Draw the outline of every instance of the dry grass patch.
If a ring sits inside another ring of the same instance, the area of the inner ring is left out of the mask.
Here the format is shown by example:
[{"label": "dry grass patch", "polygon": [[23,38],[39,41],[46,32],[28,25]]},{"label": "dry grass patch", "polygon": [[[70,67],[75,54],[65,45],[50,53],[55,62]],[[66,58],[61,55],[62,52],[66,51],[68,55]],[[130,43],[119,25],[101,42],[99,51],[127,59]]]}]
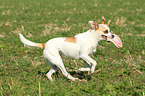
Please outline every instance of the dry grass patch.
[{"label": "dry grass patch", "polygon": [[125,27],[127,24],[126,25],[127,18],[123,17],[119,18],[118,16],[117,19],[115,22],[115,23],[117,26],[121,26]]},{"label": "dry grass patch", "polygon": [[58,32],[63,31],[63,32],[68,31],[70,30],[72,26],[68,26],[66,23],[65,21],[63,25],[62,23],[62,27],[58,27],[57,24],[51,23],[45,25],[45,27],[44,32],[43,30],[41,35],[44,36],[48,35],[54,32]]}]

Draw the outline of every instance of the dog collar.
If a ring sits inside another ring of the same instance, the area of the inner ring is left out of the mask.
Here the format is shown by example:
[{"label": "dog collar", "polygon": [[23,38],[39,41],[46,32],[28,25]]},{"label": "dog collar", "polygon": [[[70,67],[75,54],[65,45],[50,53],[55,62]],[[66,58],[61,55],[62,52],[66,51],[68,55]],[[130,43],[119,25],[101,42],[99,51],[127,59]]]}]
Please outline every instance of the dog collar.
[{"label": "dog collar", "polygon": [[94,30],[92,27],[91,30]]}]

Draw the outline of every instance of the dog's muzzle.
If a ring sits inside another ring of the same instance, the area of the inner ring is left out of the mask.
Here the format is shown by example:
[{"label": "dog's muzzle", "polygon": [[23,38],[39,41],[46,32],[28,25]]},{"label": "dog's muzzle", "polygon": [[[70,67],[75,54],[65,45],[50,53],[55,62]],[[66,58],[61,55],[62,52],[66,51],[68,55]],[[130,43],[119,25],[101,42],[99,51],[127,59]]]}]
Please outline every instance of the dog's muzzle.
[{"label": "dog's muzzle", "polygon": [[114,38],[114,34],[110,36],[102,35],[100,36],[105,40],[107,40],[107,38],[112,38],[113,39]]},{"label": "dog's muzzle", "polygon": [[105,40],[107,40],[107,36],[103,35],[100,36]]}]

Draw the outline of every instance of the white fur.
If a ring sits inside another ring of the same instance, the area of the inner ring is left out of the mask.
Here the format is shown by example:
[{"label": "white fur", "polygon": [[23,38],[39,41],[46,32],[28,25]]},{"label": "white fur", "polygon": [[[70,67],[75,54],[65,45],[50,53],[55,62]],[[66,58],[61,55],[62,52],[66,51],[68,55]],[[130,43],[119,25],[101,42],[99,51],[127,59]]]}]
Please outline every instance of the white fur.
[{"label": "white fur", "polygon": [[[79,78],[75,78],[69,75],[65,68],[60,55],[59,52],[61,52],[66,56],[71,57],[77,59],[81,58],[87,62],[85,64],[90,68],[81,68],[78,70],[83,71],[91,71],[93,73],[95,69],[96,63],[97,65],[96,60],[95,62],[92,58],[91,59],[88,55],[93,52],[93,51],[96,47],[98,45],[98,41],[101,40],[94,35],[96,35],[95,31],[90,30],[84,33],[79,34],[75,36],[77,40],[77,43],[72,43],[64,41],[65,38],[61,37],[59,38],[55,38],[48,41],[45,46],[44,53],[43,51],[44,57],[49,64],[50,64],[52,69],[50,71],[47,75],[50,80],[52,80],[51,76],[54,71],[55,73],[56,69],[60,68],[64,75],[70,79],[74,80]],[[55,65],[55,67],[57,66],[58,68],[53,68]],[[92,63],[92,68],[91,66]]]},{"label": "white fur", "polygon": [[31,41],[26,39],[20,32],[19,35],[21,42],[25,44],[26,45],[31,46],[35,46],[35,43]]},{"label": "white fur", "polygon": [[98,24],[104,26],[108,31],[109,29],[109,27],[103,24]]},{"label": "white fur", "polygon": [[[61,52],[66,56],[72,57],[73,58],[78,59],[80,58],[84,60],[87,67],[88,68],[81,68],[78,70],[83,71],[91,71],[93,73],[95,69],[96,64],[97,65],[96,61],[92,59],[89,55],[91,53],[96,51],[96,46],[97,46],[99,41],[104,39],[101,36],[101,34],[96,34],[98,33],[94,30],[89,29],[87,32],[79,34],[75,36],[76,38],[76,43],[69,42],[65,41],[65,37],[61,37],[52,39],[46,42],[45,47],[43,52],[44,56],[45,59],[47,63],[49,63],[51,67],[50,71],[46,74],[49,80],[50,79],[52,82],[52,78],[51,75],[55,72],[56,72],[58,68],[61,69],[62,73],[69,79],[73,80],[78,79],[73,77],[69,74],[68,73],[65,68],[61,58],[60,53]],[[20,35],[20,40],[25,44],[31,46],[36,46],[36,43],[30,41],[25,38],[24,37],[22,34],[18,34]],[[105,25],[106,29],[109,29],[106,27]],[[92,23],[92,21],[89,22]],[[91,65],[92,63],[92,67]]]}]

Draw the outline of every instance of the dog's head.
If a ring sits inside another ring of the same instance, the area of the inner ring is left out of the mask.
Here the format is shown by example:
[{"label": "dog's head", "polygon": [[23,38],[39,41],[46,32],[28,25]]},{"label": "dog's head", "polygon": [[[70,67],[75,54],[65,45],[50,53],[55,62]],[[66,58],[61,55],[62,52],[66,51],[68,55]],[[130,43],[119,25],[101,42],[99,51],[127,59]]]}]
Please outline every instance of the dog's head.
[{"label": "dog's head", "polygon": [[111,32],[109,26],[108,26],[110,22],[110,19],[107,25],[105,18],[102,16],[103,22],[100,24],[97,23],[93,21],[89,21],[89,22],[91,25],[91,26],[96,33],[97,36],[99,40],[105,40],[113,42],[118,48],[121,48],[122,47],[122,43],[120,38],[116,35],[115,34],[111,34]]}]

